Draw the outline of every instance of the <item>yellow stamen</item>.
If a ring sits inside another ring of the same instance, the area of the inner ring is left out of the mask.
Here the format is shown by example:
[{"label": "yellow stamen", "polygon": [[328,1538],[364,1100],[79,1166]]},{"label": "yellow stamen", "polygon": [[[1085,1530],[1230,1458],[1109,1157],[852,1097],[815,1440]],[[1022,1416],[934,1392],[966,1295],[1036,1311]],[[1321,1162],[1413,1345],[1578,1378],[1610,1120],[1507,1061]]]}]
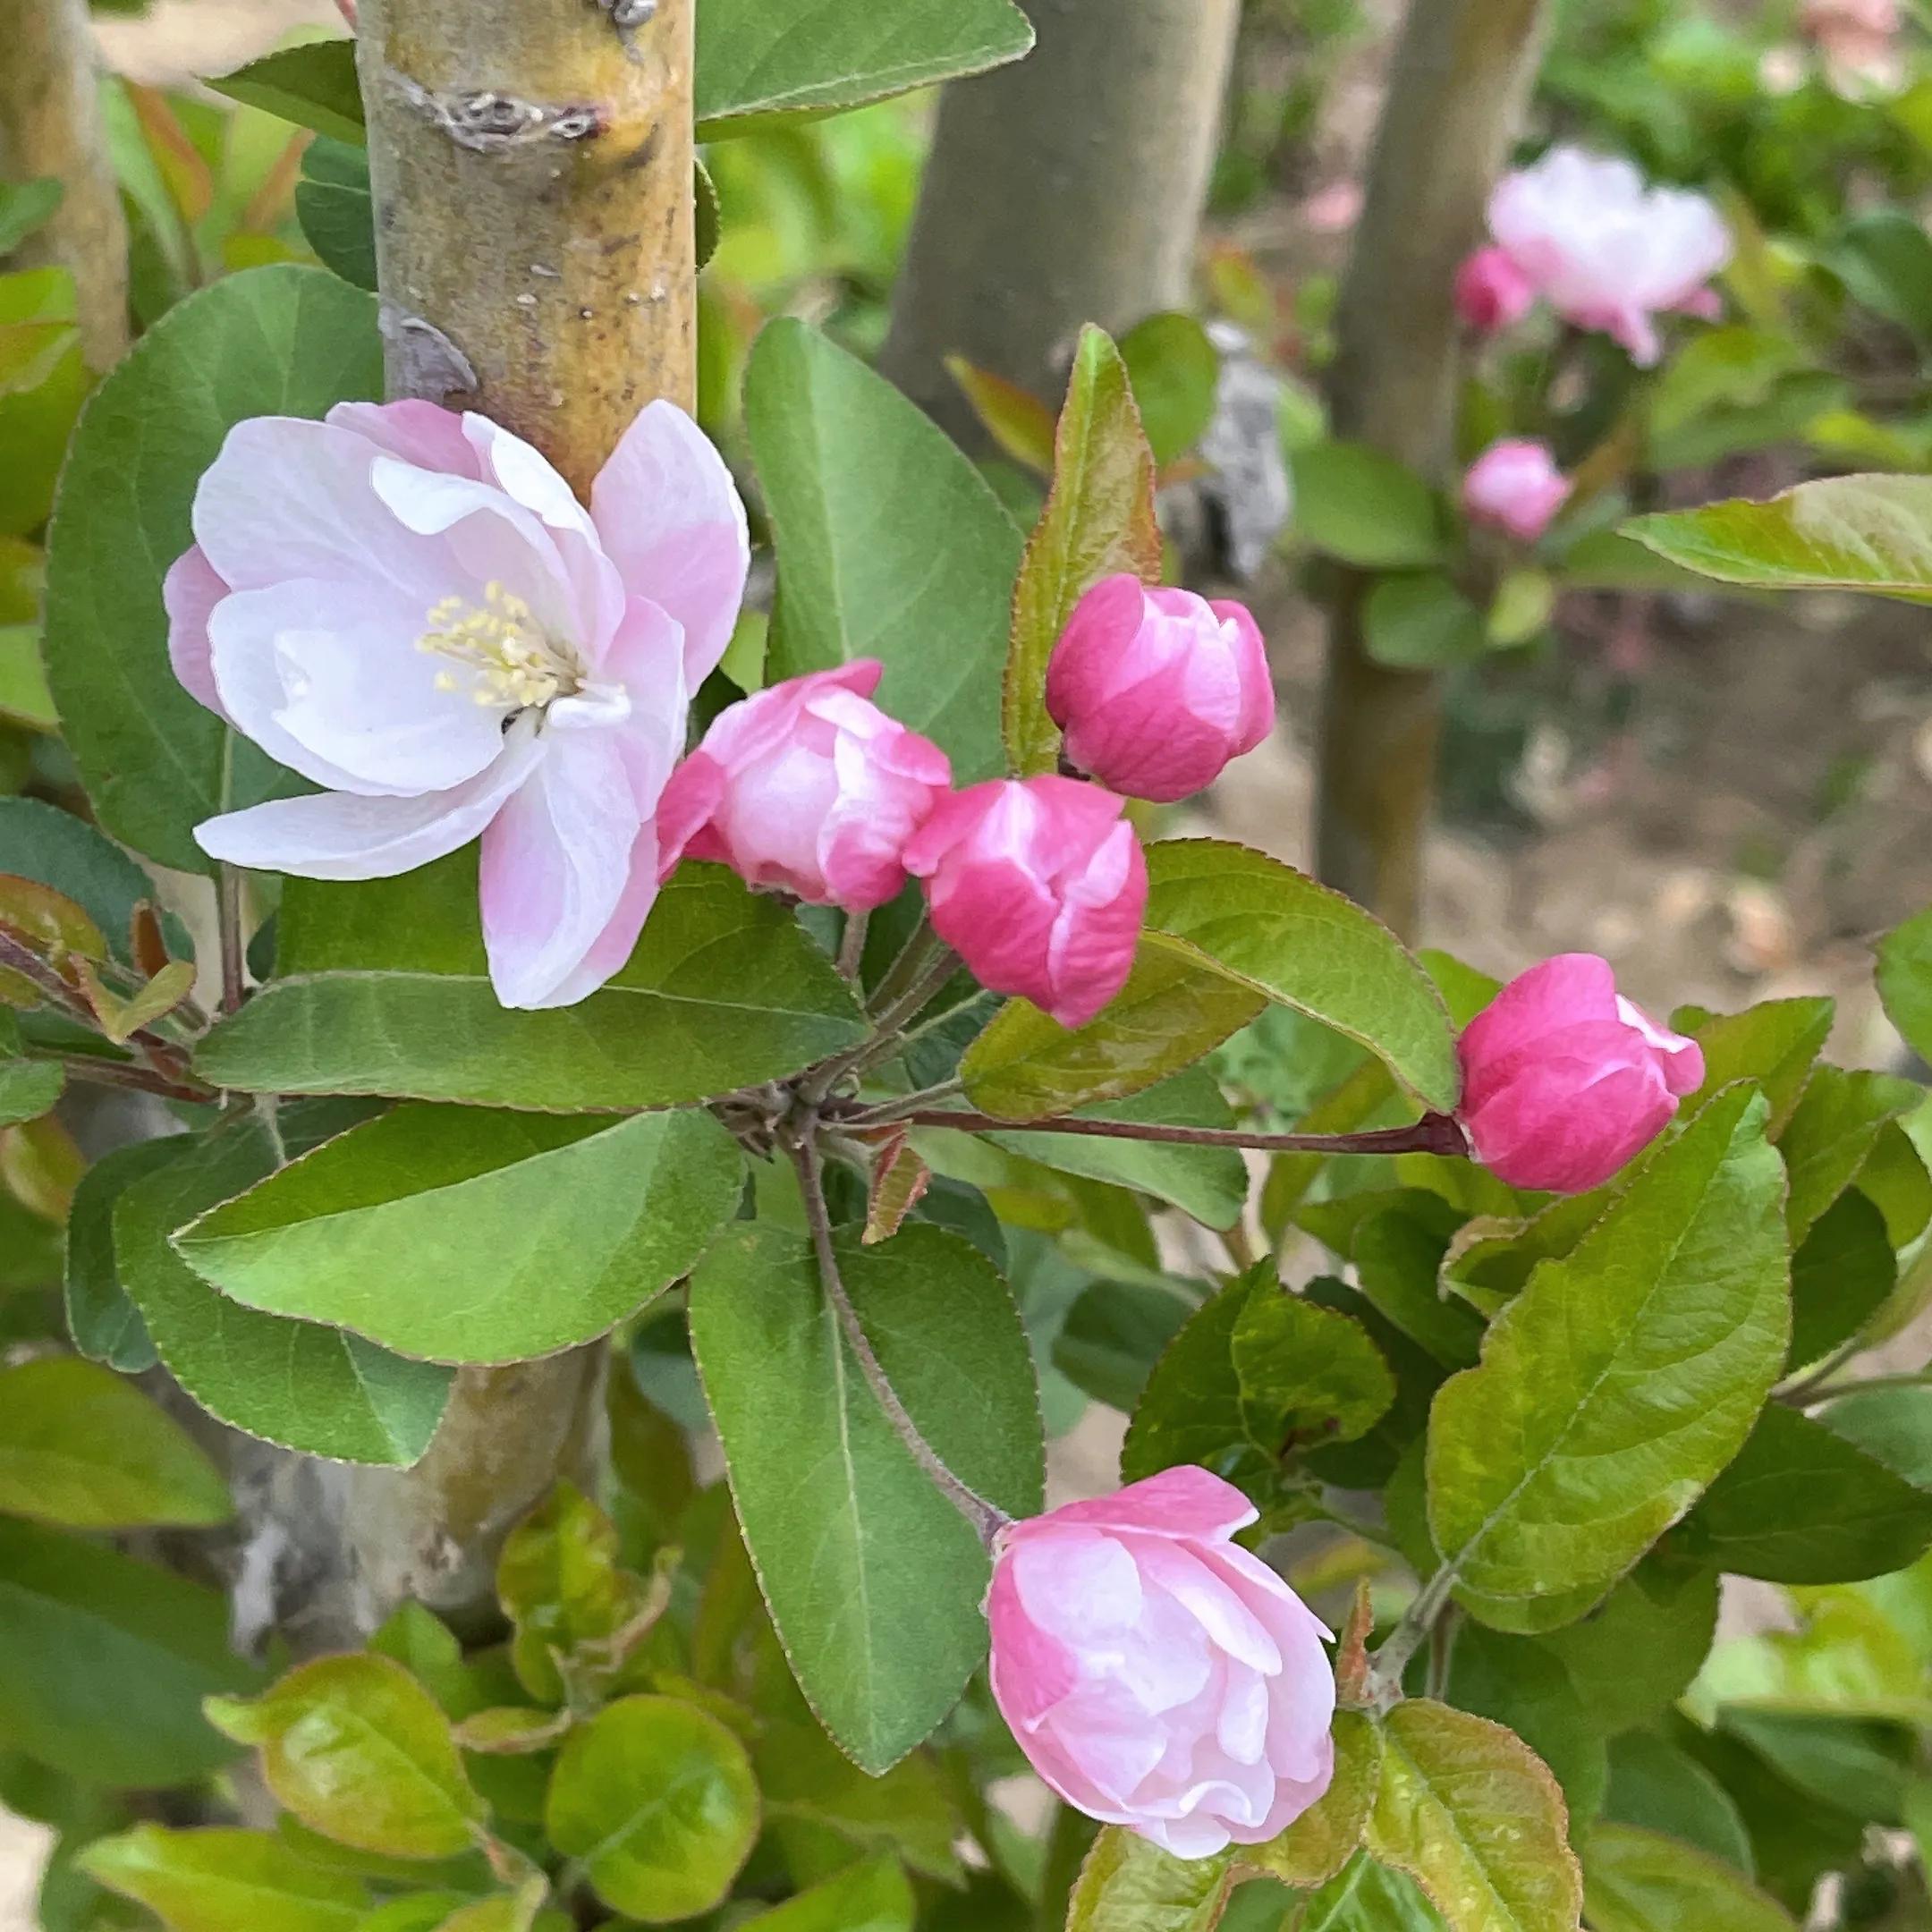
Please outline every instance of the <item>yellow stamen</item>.
[{"label": "yellow stamen", "polygon": [[[470,672],[476,680],[471,696],[479,706],[506,709],[539,708],[580,687],[581,671],[572,654],[546,633],[527,603],[494,580],[485,586],[482,606],[459,597],[445,597],[427,613],[428,631],[417,641],[417,648],[450,659]],[[439,691],[454,691],[459,685],[452,673],[439,673],[435,682]]]}]

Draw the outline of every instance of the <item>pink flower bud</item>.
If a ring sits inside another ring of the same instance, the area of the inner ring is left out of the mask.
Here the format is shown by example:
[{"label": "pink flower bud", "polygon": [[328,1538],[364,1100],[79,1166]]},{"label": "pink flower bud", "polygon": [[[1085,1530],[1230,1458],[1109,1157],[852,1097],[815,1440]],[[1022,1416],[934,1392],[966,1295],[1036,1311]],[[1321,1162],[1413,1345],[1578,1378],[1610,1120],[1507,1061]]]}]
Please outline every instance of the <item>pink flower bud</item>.
[{"label": "pink flower bud", "polygon": [[1276,1573],[1230,1539],[1258,1515],[1241,1493],[1200,1467],[1176,1467],[1099,1500],[1072,1504],[1012,1527],[1000,1538],[989,1599],[992,1691],[1016,1740],[1041,1777],[1069,1804],[1100,1820],[1129,1826],[1180,1858],[1199,1858],[1274,1838],[1326,1792],[1333,1775],[1335,1684],[1322,1642],[1330,1635]]},{"label": "pink flower bud", "polygon": [[1462,487],[1463,506],[1472,521],[1504,530],[1521,543],[1533,543],[1542,535],[1572,493],[1572,484],[1559,470],[1547,445],[1536,440],[1505,440],[1490,446],[1468,470]]},{"label": "pink flower bud", "polygon": [[867,911],[892,899],[907,883],[902,854],[908,839],[928,817],[950,783],[950,762],[937,747],[883,713],[869,700],[884,669],[876,659],[787,680],[726,708],[669,780],[659,805],[660,877],[666,877],[683,856],[723,861],[755,886],[781,888],[811,903]]},{"label": "pink flower bud", "polygon": [[1080,598],[1052,656],[1045,689],[1047,711],[1064,731],[1066,756],[1073,765],[1122,794],[1167,803],[1190,796],[1211,784],[1230,760],[1263,742],[1274,724],[1274,696],[1262,636],[1250,614],[1238,602],[1208,602],[1185,589],[1148,589],[1129,573],[1104,579]]},{"label": "pink flower bud", "polygon": [[1904,65],[1897,43],[1902,23],[1899,0],[1806,0],[1800,15],[1800,30],[1824,59],[1833,88],[1853,99],[1865,93],[1895,91],[1903,83]]},{"label": "pink flower bud", "polygon": [[904,850],[905,869],[925,880],[932,925],[987,988],[1030,999],[1065,1028],[1084,1026],[1120,990],[1131,968],[1148,892],[1145,859],[1120,799],[1095,786],[1054,775],[1017,781],[988,781],[944,801]]},{"label": "pink flower bud", "polygon": [[1550,958],[1511,981],[1462,1032],[1459,1046],[1465,1087],[1458,1114],[1479,1160],[1512,1186],[1567,1193],[1585,1192],[1606,1181],[1657,1136],[1677,1113],[1679,1100],[1704,1083],[1704,1058],[1696,1043],[1658,1026],[1616,991],[1611,965],[1596,954],[1569,953]]},{"label": "pink flower bud", "polygon": [[1537,291],[1530,278],[1504,249],[1491,245],[1479,249],[1464,261],[1456,278],[1454,295],[1457,312],[1467,326],[1483,334],[1501,333],[1522,319],[1534,304]]}]

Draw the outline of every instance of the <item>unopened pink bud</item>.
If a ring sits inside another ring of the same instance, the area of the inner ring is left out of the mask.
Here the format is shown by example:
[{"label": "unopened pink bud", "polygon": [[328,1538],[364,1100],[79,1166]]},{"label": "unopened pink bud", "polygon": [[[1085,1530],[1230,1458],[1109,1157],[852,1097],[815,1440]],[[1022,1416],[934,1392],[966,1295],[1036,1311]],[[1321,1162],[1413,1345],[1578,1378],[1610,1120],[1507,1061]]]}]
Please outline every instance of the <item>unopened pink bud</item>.
[{"label": "unopened pink bud", "polygon": [[1067,1802],[1092,1818],[1130,1827],[1180,1858],[1197,1859],[1274,1838],[1326,1793],[1333,1775],[1335,1685],[1323,1643],[1330,1634],[1274,1571],[1231,1539],[1258,1513],[1241,1492],[1203,1468],[1183,1465],[1097,1500],[1072,1504],[1002,1532],[988,1602],[992,1692],[1017,1741],[1042,1778]]},{"label": "unopened pink bud", "polygon": [[1705,1062],[1697,1044],[1658,1025],[1618,993],[1609,962],[1591,953],[1569,953],[1550,958],[1513,980],[1463,1031],[1459,1046],[1465,1085],[1458,1114],[1479,1160],[1513,1187],[1581,1193],[1606,1182],[1660,1134],[1677,1112],[1680,1100],[1704,1084]]},{"label": "unopened pink bud", "polygon": [[1071,763],[1119,793],[1166,803],[1190,796],[1211,784],[1231,759],[1264,741],[1274,722],[1274,695],[1261,633],[1246,607],[1231,600],[1211,603],[1185,589],[1148,589],[1130,573],[1104,579],[1079,601],[1050,660],[1046,690],[1047,709],[1064,732],[1065,753]]},{"label": "unopened pink bud", "polygon": [[1526,316],[1537,299],[1533,283],[1504,249],[1493,245],[1481,248],[1466,259],[1457,275],[1454,292],[1457,312],[1468,326],[1483,334],[1496,334],[1513,326]]},{"label": "unopened pink bud", "polygon": [[665,877],[686,856],[724,861],[753,886],[787,890],[808,902],[867,911],[892,899],[907,883],[902,851],[951,783],[949,760],[936,746],[886,715],[869,700],[883,673],[877,660],[862,661],[789,680],[726,708],[666,784],[659,808],[660,870]]},{"label": "unopened pink bud", "polygon": [[1536,440],[1504,440],[1489,447],[1467,471],[1462,490],[1465,510],[1472,521],[1504,530],[1521,543],[1532,544],[1543,534],[1572,493],[1572,485],[1558,468],[1547,445]]},{"label": "unopened pink bud", "polygon": [[988,781],[945,800],[904,850],[905,869],[925,881],[932,926],[988,989],[1030,999],[1068,1029],[1082,1026],[1115,996],[1131,970],[1148,890],[1145,859],[1121,799],[1094,785],[1053,775],[1017,781]]}]

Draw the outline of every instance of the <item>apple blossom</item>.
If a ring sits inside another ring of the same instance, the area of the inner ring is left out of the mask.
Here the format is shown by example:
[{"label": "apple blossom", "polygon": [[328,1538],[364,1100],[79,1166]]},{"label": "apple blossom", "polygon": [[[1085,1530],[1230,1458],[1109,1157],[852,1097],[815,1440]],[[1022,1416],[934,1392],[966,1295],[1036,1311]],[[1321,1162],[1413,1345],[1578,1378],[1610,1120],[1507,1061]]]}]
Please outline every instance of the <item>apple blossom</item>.
[{"label": "apple blossom", "polygon": [[1703,1085],[1704,1057],[1695,1042],[1659,1026],[1615,989],[1613,969],[1596,954],[1571,953],[1549,958],[1510,982],[1463,1031],[1458,1046],[1465,1085],[1458,1115],[1478,1159],[1513,1187],[1582,1193],[1606,1181],[1663,1131],[1685,1096]]},{"label": "apple blossom", "polygon": [[1185,589],[1148,588],[1129,572],[1106,578],[1081,597],[1051,657],[1046,685],[1046,709],[1063,730],[1066,756],[1072,765],[1122,794],[1159,801],[1176,801],[1205,789],[1233,758],[1252,750],[1267,737],[1275,717],[1274,694],[1262,635],[1247,608],[1231,600],[1211,603]]},{"label": "apple blossom", "polygon": [[932,926],[988,989],[1030,998],[1068,1029],[1084,1025],[1122,988],[1132,965],[1148,891],[1145,858],[1120,798],[1081,781],[1050,775],[978,784],[945,800],[904,850],[905,869],[925,881]]},{"label": "apple blossom", "polygon": [[797,677],[753,695],[719,714],[699,747],[674,773],[658,805],[661,871],[665,877],[683,855],[724,861],[754,886],[778,886],[811,903],[869,911],[894,897],[906,884],[902,849],[950,786],[950,762],[936,745],[888,716],[869,701],[884,671],[878,660],[860,660],[835,669]]},{"label": "apple blossom", "polygon": [[1868,90],[1894,92],[1903,83],[1903,64],[1898,44],[1902,21],[1899,0],[1804,0],[1799,17],[1800,30],[1822,57],[1833,87],[1852,97]]},{"label": "apple blossom", "polygon": [[1716,299],[1707,284],[1731,258],[1733,242],[1715,206],[1703,195],[1674,188],[1649,187],[1631,163],[1565,146],[1554,148],[1533,166],[1508,174],[1493,191],[1487,222],[1494,242],[1544,301],[1577,327],[1606,331],[1642,367],[1652,366],[1662,353],[1655,318],[1670,311],[1713,316]]},{"label": "apple blossom", "polygon": [[1044,1780],[1067,1802],[1095,1818],[1128,1826],[1176,1855],[1194,1859],[1274,1838],[1325,1793],[1333,1776],[1335,1685],[1323,1643],[1329,1634],[1284,1580],[1231,1538],[1258,1514],[1241,1492],[1202,1468],[1183,1465],[1099,1499],[1066,1505],[1001,1531],[988,1605],[993,1695],[1021,1749]]},{"label": "apple blossom", "polygon": [[660,400],[638,415],[595,481],[588,511],[538,450],[486,418],[414,402],[339,404],[323,422],[267,416],[237,424],[196,491],[193,546],[167,573],[170,657],[184,687],[272,757],[322,789],[206,820],[196,839],[217,860],[319,879],[367,879],[409,872],[481,836],[480,910],[492,981],[505,1006],[572,1004],[600,985],[627,960],[658,888],[657,807],[686,736],[690,698],[729,643],[749,564],[746,516],[725,464],[688,415]]},{"label": "apple blossom", "polygon": [[1494,444],[1469,468],[1462,484],[1462,504],[1471,521],[1502,529],[1522,544],[1533,543],[1542,535],[1572,494],[1572,485],[1557,466],[1547,445],[1535,439],[1509,439]]}]

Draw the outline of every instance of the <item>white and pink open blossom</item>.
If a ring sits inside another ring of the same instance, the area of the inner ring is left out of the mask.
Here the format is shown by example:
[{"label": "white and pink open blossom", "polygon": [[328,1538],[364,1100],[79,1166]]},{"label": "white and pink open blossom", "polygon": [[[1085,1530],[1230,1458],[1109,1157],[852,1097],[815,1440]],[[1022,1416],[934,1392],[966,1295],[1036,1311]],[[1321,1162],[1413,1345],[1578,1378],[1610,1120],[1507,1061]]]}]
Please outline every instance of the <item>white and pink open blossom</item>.
[{"label": "white and pink open blossom", "polygon": [[788,680],[728,708],[714,722],[699,748],[675,770],[659,804],[660,869],[665,876],[683,856],[724,861],[754,886],[780,888],[812,903],[865,912],[884,904],[905,886],[904,847],[951,785],[950,762],[938,747],[884,713],[869,700],[884,672],[873,658]]},{"label": "white and pink open blossom", "polygon": [[1122,989],[1132,967],[1149,891],[1144,852],[1121,799],[1094,784],[1055,774],[1020,780],[992,780],[970,786],[943,800],[904,850],[905,869],[924,881],[932,926],[987,989],[1030,999],[1069,1030],[1083,1026]]},{"label": "white and pink open blossom", "polygon": [[196,828],[198,843],[218,860],[318,879],[368,879],[408,872],[481,837],[480,911],[492,981],[505,1006],[566,1005],[585,997],[626,962],[658,889],[657,808],[686,736],[691,694],[723,656],[741,603],[750,554],[744,510],[723,459],[683,411],[659,400],[640,413],[596,479],[588,510],[538,450],[487,419],[414,402],[339,404],[323,422],[267,416],[238,424],[197,488],[192,547],[170,570],[165,586],[173,665],[185,688],[273,758],[322,789],[212,818]]},{"label": "white and pink open blossom", "polygon": [[1535,543],[1543,534],[1572,494],[1572,484],[1558,467],[1547,444],[1533,439],[1506,439],[1492,445],[1479,456],[1464,475],[1462,495],[1465,511],[1472,521],[1503,530],[1521,543]]},{"label": "white and pink open blossom", "polygon": [[1258,1513],[1241,1492],[1199,1466],[1174,1468],[1105,1497],[1067,1505],[1001,1532],[988,1604],[992,1692],[1017,1741],[1042,1778],[1068,1803],[1097,1820],[1125,1826],[1183,1859],[1272,1840],[1326,1792],[1333,1776],[1335,1683],[1324,1645],[1330,1634],[1281,1578],[1231,1538]]},{"label": "white and pink open blossom", "polygon": [[1709,318],[1716,314],[1716,296],[1708,284],[1732,258],[1733,241],[1713,202],[1698,192],[1648,185],[1631,163],[1565,146],[1554,148],[1533,166],[1508,174],[1494,190],[1487,211],[1493,241],[1543,301],[1576,326],[1611,334],[1640,366],[1652,366],[1662,355],[1657,318],[1676,311]]}]

